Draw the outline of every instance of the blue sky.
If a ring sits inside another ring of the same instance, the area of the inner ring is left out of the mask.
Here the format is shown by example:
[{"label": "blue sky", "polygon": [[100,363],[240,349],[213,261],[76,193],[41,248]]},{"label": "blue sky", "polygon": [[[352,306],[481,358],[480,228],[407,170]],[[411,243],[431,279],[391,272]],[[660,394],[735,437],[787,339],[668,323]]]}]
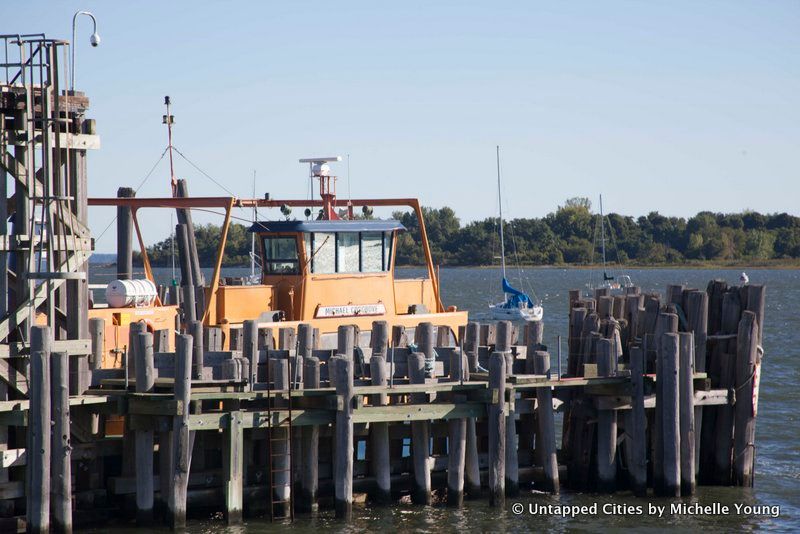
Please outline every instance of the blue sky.
[{"label": "blue sky", "polygon": [[[273,197],[305,197],[308,170],[296,160],[309,155],[350,154],[352,196],[419,196],[426,206],[452,206],[464,221],[496,215],[494,146],[501,145],[506,211],[510,217],[543,216],[572,196],[604,197],[607,210],[633,215],[654,211],[686,217],[700,210],[735,212],[747,209],[798,214],[800,194],[800,2],[374,2],[78,2],[0,2],[0,32],[40,32],[69,39],[72,12],[89,8],[98,18],[102,44],[95,50],[88,45],[89,19],[79,21],[76,87],[89,93],[104,148],[90,155],[90,195],[110,196],[122,185],[137,186],[167,145],[162,119],[164,94],[174,102],[175,145],[195,163],[239,196],[251,196],[253,170],[257,170],[259,195],[268,190]],[[192,194],[216,195],[225,193],[185,162],[177,161],[177,174],[189,180]],[[169,195],[166,158],[139,193],[145,196]],[[148,215],[142,226],[148,242],[168,234],[169,214]],[[90,221],[97,236],[114,216],[110,210],[93,209]],[[97,240],[97,251],[114,250],[114,228]],[[217,221],[213,216],[197,214],[199,222]],[[338,175],[346,177],[346,164],[338,165]]]}]

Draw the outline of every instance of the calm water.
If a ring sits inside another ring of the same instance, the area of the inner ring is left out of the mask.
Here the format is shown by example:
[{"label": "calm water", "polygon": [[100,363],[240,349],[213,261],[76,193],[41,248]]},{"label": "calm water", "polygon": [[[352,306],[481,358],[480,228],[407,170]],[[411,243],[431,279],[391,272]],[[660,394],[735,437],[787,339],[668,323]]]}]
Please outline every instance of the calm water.
[{"label": "calm water", "polygon": [[[800,435],[797,412],[800,352],[800,319],[793,308],[800,300],[800,270],[750,270],[751,283],[764,283],[768,287],[764,339],[764,355],[756,437],[756,481],[753,489],[701,487],[693,499],[635,498],[629,494],[604,495],[565,493],[555,497],[528,493],[515,500],[508,500],[506,509],[491,509],[485,500],[467,501],[463,509],[455,510],[442,505],[423,507],[401,504],[386,508],[364,505],[354,506],[354,520],[347,524],[335,520],[332,511],[324,511],[312,517],[299,516],[292,526],[251,519],[243,527],[227,528],[219,521],[192,521],[189,526],[192,532],[224,532],[248,534],[277,531],[306,532],[324,530],[333,532],[394,531],[446,532],[457,531],[563,531],[636,530],[655,531],[668,527],[679,530],[800,532]],[[549,344],[555,361],[555,337],[567,333],[567,293],[569,289],[583,287],[589,282],[589,271],[574,269],[539,268],[526,270],[521,274],[525,290],[532,287],[545,306],[545,342]],[[440,276],[444,303],[468,310],[473,318],[482,319],[488,303],[500,298],[499,269],[442,269]],[[721,278],[735,283],[740,271],[732,270],[648,269],[628,271],[635,283],[647,291],[662,291],[667,283],[685,283],[692,287],[704,288],[711,278]],[[598,515],[586,514],[571,518],[544,515],[514,515],[511,510],[513,502],[527,504],[598,505]],[[728,515],[671,515],[669,508],[671,503],[711,505],[717,503],[731,508]],[[737,514],[735,504],[756,507],[780,507],[780,517]],[[603,514],[603,504],[620,507],[642,506],[644,514]],[[648,506],[667,506],[663,517],[648,512]],[[158,281],[168,282],[168,270],[157,270]],[[402,276],[414,276],[423,271],[402,269]],[[108,281],[98,271],[91,282]],[[230,275],[245,275],[247,270],[231,270]],[[511,273],[512,283],[519,284],[517,271]]]}]

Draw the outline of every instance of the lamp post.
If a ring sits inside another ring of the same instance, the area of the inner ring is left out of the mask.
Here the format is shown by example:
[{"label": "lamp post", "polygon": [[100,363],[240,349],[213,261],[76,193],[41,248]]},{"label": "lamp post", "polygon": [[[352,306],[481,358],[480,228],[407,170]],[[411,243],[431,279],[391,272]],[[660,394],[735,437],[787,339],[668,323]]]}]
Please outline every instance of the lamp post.
[{"label": "lamp post", "polygon": [[78,11],[74,15],[72,21],[71,61],[70,72],[70,87],[74,92],[75,82],[75,51],[77,47],[75,39],[77,18],[82,14],[91,18],[93,23],[93,32],[90,38],[90,43],[94,48],[100,45],[100,37],[97,31],[97,22],[95,17],[91,12],[85,11]]}]

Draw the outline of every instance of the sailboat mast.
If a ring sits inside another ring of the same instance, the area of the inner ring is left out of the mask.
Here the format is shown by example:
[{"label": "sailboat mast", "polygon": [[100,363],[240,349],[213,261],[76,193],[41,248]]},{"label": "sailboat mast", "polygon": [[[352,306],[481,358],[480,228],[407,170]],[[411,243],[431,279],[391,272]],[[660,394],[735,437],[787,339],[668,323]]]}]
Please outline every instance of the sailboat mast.
[{"label": "sailboat mast", "polygon": [[503,223],[502,204],[501,184],[500,167],[499,145],[496,145],[496,152],[497,174],[498,195],[500,226],[501,261],[503,278],[506,279],[506,265],[505,260],[504,237]]},{"label": "sailboat mast", "polygon": [[606,249],[605,244],[604,223],[604,219],[602,199],[602,193],[600,196],[600,212],[601,234],[601,247],[602,253],[603,273],[605,279],[606,273]]}]

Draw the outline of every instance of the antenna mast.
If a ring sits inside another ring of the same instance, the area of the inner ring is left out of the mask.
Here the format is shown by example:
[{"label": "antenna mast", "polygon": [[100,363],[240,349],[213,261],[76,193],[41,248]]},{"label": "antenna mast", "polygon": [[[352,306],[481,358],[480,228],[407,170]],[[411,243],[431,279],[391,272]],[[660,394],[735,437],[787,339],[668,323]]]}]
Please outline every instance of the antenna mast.
[{"label": "antenna mast", "polygon": [[167,125],[168,133],[168,146],[170,169],[172,196],[177,197],[177,180],[174,172],[173,157],[172,130],[172,125],[174,121],[174,117],[171,113],[171,100],[169,96],[165,96],[164,101],[166,108],[166,113],[162,119],[162,123]]}]

